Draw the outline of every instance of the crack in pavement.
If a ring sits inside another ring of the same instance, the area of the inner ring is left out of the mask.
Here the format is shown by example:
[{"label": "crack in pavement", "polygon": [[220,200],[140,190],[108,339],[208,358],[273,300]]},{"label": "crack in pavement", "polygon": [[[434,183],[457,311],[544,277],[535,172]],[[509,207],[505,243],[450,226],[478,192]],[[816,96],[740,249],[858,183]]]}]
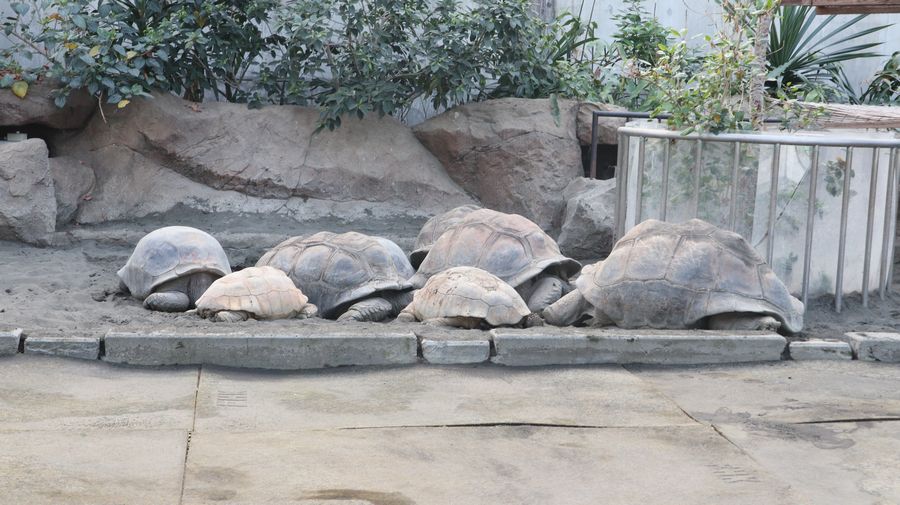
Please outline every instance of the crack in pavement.
[{"label": "crack in pavement", "polygon": [[190,429],[187,433],[187,439],[186,441],[180,492],[179,504],[183,504],[187,472],[187,467],[191,441],[191,439],[196,427],[197,410],[199,398],[200,386],[202,374],[202,364],[198,366],[197,377],[195,388],[195,394],[192,412],[192,421]]},{"label": "crack in pavement", "polygon": [[869,418],[848,418],[828,420],[805,421],[793,422],[787,424],[802,425],[829,424],[851,423],[866,422],[895,422],[900,421],[900,417],[871,417]]},{"label": "crack in pavement", "polygon": [[[461,423],[433,424],[403,425],[364,426],[342,427],[332,429],[336,431],[366,430],[389,429],[439,428],[471,428],[494,427],[528,427],[551,428],[584,429],[612,429],[633,428],[636,426],[626,425],[590,425],[580,424],[558,423],[526,422],[504,422]],[[657,425],[639,426],[642,428],[655,428],[673,426],[678,425],[665,424]]]}]

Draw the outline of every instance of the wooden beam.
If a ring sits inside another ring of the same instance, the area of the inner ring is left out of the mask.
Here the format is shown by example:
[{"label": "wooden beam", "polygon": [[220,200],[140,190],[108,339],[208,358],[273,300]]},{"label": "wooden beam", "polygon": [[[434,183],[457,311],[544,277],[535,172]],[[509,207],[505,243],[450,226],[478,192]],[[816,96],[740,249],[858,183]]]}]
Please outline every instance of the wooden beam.
[{"label": "wooden beam", "polygon": [[885,13],[895,13],[900,12],[900,0],[783,0],[782,5],[802,5],[816,7],[817,14],[852,14]]}]

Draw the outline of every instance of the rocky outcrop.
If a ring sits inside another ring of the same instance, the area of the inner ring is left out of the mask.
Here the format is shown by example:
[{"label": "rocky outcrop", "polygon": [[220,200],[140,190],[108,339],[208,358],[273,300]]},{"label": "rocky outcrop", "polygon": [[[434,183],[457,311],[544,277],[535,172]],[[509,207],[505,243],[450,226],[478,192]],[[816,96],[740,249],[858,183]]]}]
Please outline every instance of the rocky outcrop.
[{"label": "rocky outcrop", "polygon": [[550,100],[515,99],[510,98],[458,106],[415,127],[415,135],[444,165],[451,178],[482,201],[484,207],[520,214],[534,221],[546,230],[552,231],[560,227],[565,201],[561,192],[575,178],[583,174],[580,146],[576,134],[577,103],[569,101],[559,101],[559,115],[555,118]]},{"label": "rocky outcrop", "polygon": [[49,161],[54,184],[57,207],[57,225],[63,225],[73,220],[81,202],[92,199],[91,192],[95,183],[94,171],[83,162],[71,157],[53,157]]},{"label": "rocky outcrop", "polygon": [[605,258],[611,250],[614,244],[613,240],[615,228],[615,211],[617,198],[615,180],[599,180],[584,178],[578,178],[571,182],[563,192],[567,202],[565,212],[565,218],[558,241],[561,251],[572,258],[582,260],[594,260]]},{"label": "rocky outcrop", "polygon": [[30,139],[22,142],[0,142],[0,239],[9,240],[19,240],[34,244],[43,245],[48,243],[55,229],[56,217],[56,204],[53,182],[49,167],[47,146],[41,139]]},{"label": "rocky outcrop", "polygon": [[[292,106],[272,106],[252,111],[243,105],[220,103],[193,104],[170,95],[156,95],[153,99],[139,100],[120,110],[106,111],[106,122],[98,116],[77,136],[56,138],[57,153],[92,170],[93,182],[88,199],[81,195],[73,220],[79,224],[98,224],[113,221],[157,221],[168,224],[185,224],[213,230],[226,228],[294,235],[322,229],[350,229],[392,237],[401,232],[414,238],[421,223],[431,215],[475,201],[450,179],[437,159],[419,143],[408,128],[390,118],[346,121],[338,131],[314,133],[318,116],[316,110]],[[70,203],[80,189],[60,199]],[[79,179],[78,187],[83,188],[88,178]]]},{"label": "rocky outcrop", "polygon": [[55,105],[51,95],[54,85],[52,81],[31,84],[25,97],[20,99],[9,90],[0,90],[0,126],[6,127],[29,126],[41,126],[57,129],[77,129],[83,127],[96,108],[98,103],[85,92],[74,92],[70,94],[64,107],[60,108]]}]

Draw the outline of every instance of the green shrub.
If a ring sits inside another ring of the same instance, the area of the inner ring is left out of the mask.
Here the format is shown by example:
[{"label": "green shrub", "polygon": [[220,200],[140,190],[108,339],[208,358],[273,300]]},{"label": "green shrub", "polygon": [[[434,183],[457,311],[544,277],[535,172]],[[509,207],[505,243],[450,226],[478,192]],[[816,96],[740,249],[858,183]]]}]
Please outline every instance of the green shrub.
[{"label": "green shrub", "polygon": [[1,25],[13,48],[0,56],[9,60],[4,75],[12,75],[12,52],[19,58],[42,57],[48,65],[35,73],[60,79],[59,104],[72,89],[84,88],[101,100],[125,106],[133,96],[147,95],[152,89],[174,92],[198,102],[211,94],[215,99],[259,105],[265,103],[316,105],[320,110],[322,127],[336,128],[344,116],[404,115],[417,100],[427,101],[436,111],[456,104],[496,97],[594,96],[597,82],[583,47],[594,40],[594,25],[568,13],[548,24],[531,13],[529,0],[480,0],[465,8],[456,0],[307,0],[284,2],[273,0],[36,0],[12,3],[15,14]]}]

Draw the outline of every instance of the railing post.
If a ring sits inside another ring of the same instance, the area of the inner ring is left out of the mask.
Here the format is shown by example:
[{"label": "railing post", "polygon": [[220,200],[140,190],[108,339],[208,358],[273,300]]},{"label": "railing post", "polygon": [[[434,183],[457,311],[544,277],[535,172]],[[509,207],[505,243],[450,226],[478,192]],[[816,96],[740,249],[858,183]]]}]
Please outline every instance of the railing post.
[{"label": "railing post", "polygon": [[812,150],[809,187],[809,195],[807,211],[806,230],[803,264],[802,297],[802,301],[805,307],[808,301],[810,278],[811,254],[813,235],[816,201],[818,170],[819,147],[817,144]]},{"label": "railing post", "polygon": [[835,284],[835,311],[840,314],[842,307],[843,283],[847,228],[849,205],[850,185],[852,174],[852,164],[853,148],[849,146],[846,150],[846,164],[843,176],[841,217],[840,218],[839,242],[838,257]]},{"label": "railing post", "polygon": [[866,230],[865,253],[863,265],[862,294],[862,301],[863,307],[868,307],[869,293],[869,279],[871,267],[872,238],[874,222],[875,199],[877,187],[878,171],[878,148],[872,148],[872,160],[870,176],[870,182]]},{"label": "railing post", "polygon": [[770,194],[769,208],[767,228],[767,263],[772,264],[774,253],[775,225],[777,205],[778,183],[779,179],[781,144],[774,144],[774,148],[771,173]]},{"label": "railing post", "polygon": [[595,113],[598,111],[592,111],[591,141],[590,164],[589,174],[591,179],[597,179],[598,148],[598,124],[599,116]]}]

